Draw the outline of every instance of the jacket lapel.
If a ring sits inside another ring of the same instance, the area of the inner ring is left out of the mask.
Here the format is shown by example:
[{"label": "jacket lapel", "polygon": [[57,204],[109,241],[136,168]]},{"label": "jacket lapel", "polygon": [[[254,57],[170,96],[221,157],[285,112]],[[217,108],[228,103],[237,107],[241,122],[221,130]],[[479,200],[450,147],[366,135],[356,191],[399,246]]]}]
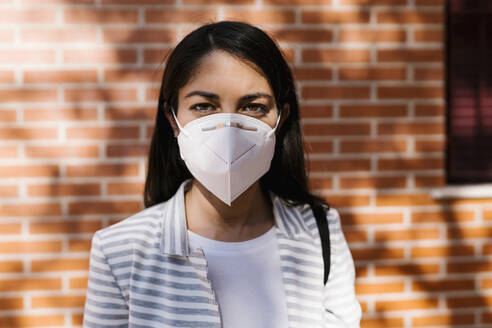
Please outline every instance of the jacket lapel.
[{"label": "jacket lapel", "polygon": [[318,236],[313,235],[312,224],[314,219],[309,208],[303,211],[299,207],[289,206],[273,193],[270,194],[274,208],[274,213],[276,224],[278,245],[281,263],[281,267],[287,304],[287,311],[290,327],[322,327],[323,309],[322,305],[324,265]]}]

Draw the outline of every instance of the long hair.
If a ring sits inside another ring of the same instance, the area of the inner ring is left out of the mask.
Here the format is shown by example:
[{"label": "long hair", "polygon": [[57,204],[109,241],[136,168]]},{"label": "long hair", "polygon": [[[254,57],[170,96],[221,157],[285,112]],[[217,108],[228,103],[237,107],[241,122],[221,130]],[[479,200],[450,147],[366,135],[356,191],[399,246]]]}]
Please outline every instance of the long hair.
[{"label": "long hair", "polygon": [[164,113],[178,107],[178,92],[189,80],[203,57],[215,50],[222,50],[242,60],[255,64],[267,80],[274,94],[276,106],[280,112],[285,103],[289,103],[290,111],[277,133],[275,150],[269,171],[260,180],[262,191],[271,191],[291,205],[307,204],[328,206],[323,198],[314,195],[309,192],[307,174],[305,166],[299,115],[299,107],[292,73],[283,55],[276,44],[264,31],[247,23],[234,21],[221,21],[203,25],[185,36],[169,55],[163,75],[158,101],[157,117],[149,151],[148,168],[144,191],[144,203],[146,208],[167,200],[173,196],[183,181],[192,177],[180,155],[177,140],[174,136],[172,128]]}]

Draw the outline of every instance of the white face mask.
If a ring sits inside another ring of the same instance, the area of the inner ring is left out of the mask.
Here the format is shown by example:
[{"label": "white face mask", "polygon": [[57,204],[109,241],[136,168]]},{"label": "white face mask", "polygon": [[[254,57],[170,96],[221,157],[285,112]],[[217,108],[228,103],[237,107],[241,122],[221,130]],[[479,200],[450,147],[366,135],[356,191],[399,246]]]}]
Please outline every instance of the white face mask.
[{"label": "white face mask", "polygon": [[170,108],[181,132],[177,137],[181,156],[192,175],[211,192],[225,203],[229,205],[249,187],[269,170],[275,147],[275,131],[281,118],[279,114],[276,125],[273,129],[261,120],[240,114],[232,113],[223,113],[211,114],[194,120],[181,127],[172,108]]}]

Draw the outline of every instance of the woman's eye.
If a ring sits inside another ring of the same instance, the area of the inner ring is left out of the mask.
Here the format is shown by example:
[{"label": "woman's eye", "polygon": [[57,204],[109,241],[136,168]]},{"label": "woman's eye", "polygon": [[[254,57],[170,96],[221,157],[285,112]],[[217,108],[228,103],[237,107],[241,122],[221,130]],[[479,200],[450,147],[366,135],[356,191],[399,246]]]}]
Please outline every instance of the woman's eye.
[{"label": "woman's eye", "polygon": [[265,113],[268,111],[266,106],[261,104],[250,104],[245,106],[244,107],[244,108],[246,112],[255,113]]},{"label": "woman's eye", "polygon": [[206,103],[200,103],[202,104],[197,104],[191,107],[191,109],[196,111],[202,113],[208,112],[214,109],[213,105]]}]

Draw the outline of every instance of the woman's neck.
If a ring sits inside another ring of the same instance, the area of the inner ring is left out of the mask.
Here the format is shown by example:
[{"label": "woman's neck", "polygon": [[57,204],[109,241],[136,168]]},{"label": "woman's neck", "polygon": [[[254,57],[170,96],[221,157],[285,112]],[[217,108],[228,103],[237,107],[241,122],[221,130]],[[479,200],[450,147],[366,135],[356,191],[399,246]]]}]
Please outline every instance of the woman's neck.
[{"label": "woman's neck", "polygon": [[254,238],[262,234],[271,228],[274,223],[272,207],[269,197],[262,192],[259,181],[256,182],[237,198],[232,202],[230,207],[224,203],[209,191],[197,180],[193,178],[191,186],[185,195],[185,204],[188,229],[207,238],[223,241],[242,241]]}]

